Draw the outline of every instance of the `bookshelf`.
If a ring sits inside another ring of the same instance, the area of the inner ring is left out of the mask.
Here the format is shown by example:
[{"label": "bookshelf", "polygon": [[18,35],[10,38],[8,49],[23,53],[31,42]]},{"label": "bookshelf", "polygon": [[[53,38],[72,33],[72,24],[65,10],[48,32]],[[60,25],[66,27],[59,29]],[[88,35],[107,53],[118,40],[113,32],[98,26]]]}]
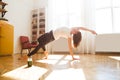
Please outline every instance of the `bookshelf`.
[{"label": "bookshelf", "polygon": [[40,8],[38,9],[32,10],[32,43],[37,44],[37,38],[43,34],[45,33],[45,21],[46,23],[45,18],[45,8]]}]

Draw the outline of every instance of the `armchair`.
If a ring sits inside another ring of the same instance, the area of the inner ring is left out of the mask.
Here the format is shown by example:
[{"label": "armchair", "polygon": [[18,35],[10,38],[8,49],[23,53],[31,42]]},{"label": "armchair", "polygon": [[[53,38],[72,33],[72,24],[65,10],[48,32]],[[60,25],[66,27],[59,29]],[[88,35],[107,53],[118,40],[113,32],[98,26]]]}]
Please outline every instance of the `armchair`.
[{"label": "armchair", "polygon": [[38,44],[34,44],[30,43],[28,36],[20,36],[21,49],[21,54],[22,56],[23,49],[27,49],[30,54],[31,49],[36,47],[37,45]]}]

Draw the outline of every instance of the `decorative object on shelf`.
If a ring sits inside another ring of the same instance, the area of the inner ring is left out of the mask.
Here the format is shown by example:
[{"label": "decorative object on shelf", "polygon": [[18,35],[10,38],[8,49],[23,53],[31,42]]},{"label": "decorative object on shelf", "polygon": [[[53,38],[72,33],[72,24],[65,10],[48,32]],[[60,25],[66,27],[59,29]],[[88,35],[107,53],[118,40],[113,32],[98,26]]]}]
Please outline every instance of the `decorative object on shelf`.
[{"label": "decorative object on shelf", "polygon": [[45,8],[42,8],[38,9],[32,10],[32,42],[35,44],[37,44],[37,38],[41,35],[45,33]]},{"label": "decorative object on shelf", "polygon": [[0,1],[0,5],[1,5],[0,9],[1,15],[0,20],[3,20],[8,21],[5,17],[4,19],[4,15],[5,15],[7,11],[4,9],[6,5],[9,5],[1,0]]}]

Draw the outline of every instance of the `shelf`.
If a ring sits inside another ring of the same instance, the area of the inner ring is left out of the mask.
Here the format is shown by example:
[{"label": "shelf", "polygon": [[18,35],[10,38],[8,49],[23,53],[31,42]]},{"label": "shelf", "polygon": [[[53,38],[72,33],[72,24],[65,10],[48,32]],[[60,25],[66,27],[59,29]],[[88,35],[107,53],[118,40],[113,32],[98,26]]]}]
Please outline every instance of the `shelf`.
[{"label": "shelf", "polygon": [[2,12],[2,17],[4,17],[4,16],[7,11],[4,9],[0,9],[0,12]]},{"label": "shelf", "polygon": [[8,21],[8,20],[4,18],[0,18],[0,20]]},{"label": "shelf", "polygon": [[0,1],[0,5],[2,5],[2,9],[4,9],[5,6],[8,5],[7,3]]},{"label": "shelf", "polygon": [[0,9],[0,12],[5,12],[3,13],[8,12],[4,9]]},{"label": "shelf", "polygon": [[0,5],[4,5],[4,6],[9,4],[6,3],[1,1],[0,0]]}]

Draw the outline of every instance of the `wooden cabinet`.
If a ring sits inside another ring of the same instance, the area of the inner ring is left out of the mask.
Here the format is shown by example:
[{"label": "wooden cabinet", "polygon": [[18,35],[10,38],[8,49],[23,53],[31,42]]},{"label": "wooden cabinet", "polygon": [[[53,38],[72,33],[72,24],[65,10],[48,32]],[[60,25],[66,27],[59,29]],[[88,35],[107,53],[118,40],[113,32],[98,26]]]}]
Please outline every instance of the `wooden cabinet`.
[{"label": "wooden cabinet", "polygon": [[3,55],[12,55],[13,53],[13,52],[14,46],[13,48],[14,44],[13,46],[14,42],[14,27],[6,21],[0,20],[0,56]]},{"label": "wooden cabinet", "polygon": [[32,42],[36,44],[37,42],[37,38],[43,34],[45,33],[45,8],[42,8],[38,9],[32,10]]},{"label": "wooden cabinet", "polygon": [[5,10],[5,6],[8,4],[4,2],[1,1],[3,0],[0,0],[0,14],[1,12],[0,20],[3,20],[8,21],[8,20],[4,18],[4,16],[7,11]]}]

